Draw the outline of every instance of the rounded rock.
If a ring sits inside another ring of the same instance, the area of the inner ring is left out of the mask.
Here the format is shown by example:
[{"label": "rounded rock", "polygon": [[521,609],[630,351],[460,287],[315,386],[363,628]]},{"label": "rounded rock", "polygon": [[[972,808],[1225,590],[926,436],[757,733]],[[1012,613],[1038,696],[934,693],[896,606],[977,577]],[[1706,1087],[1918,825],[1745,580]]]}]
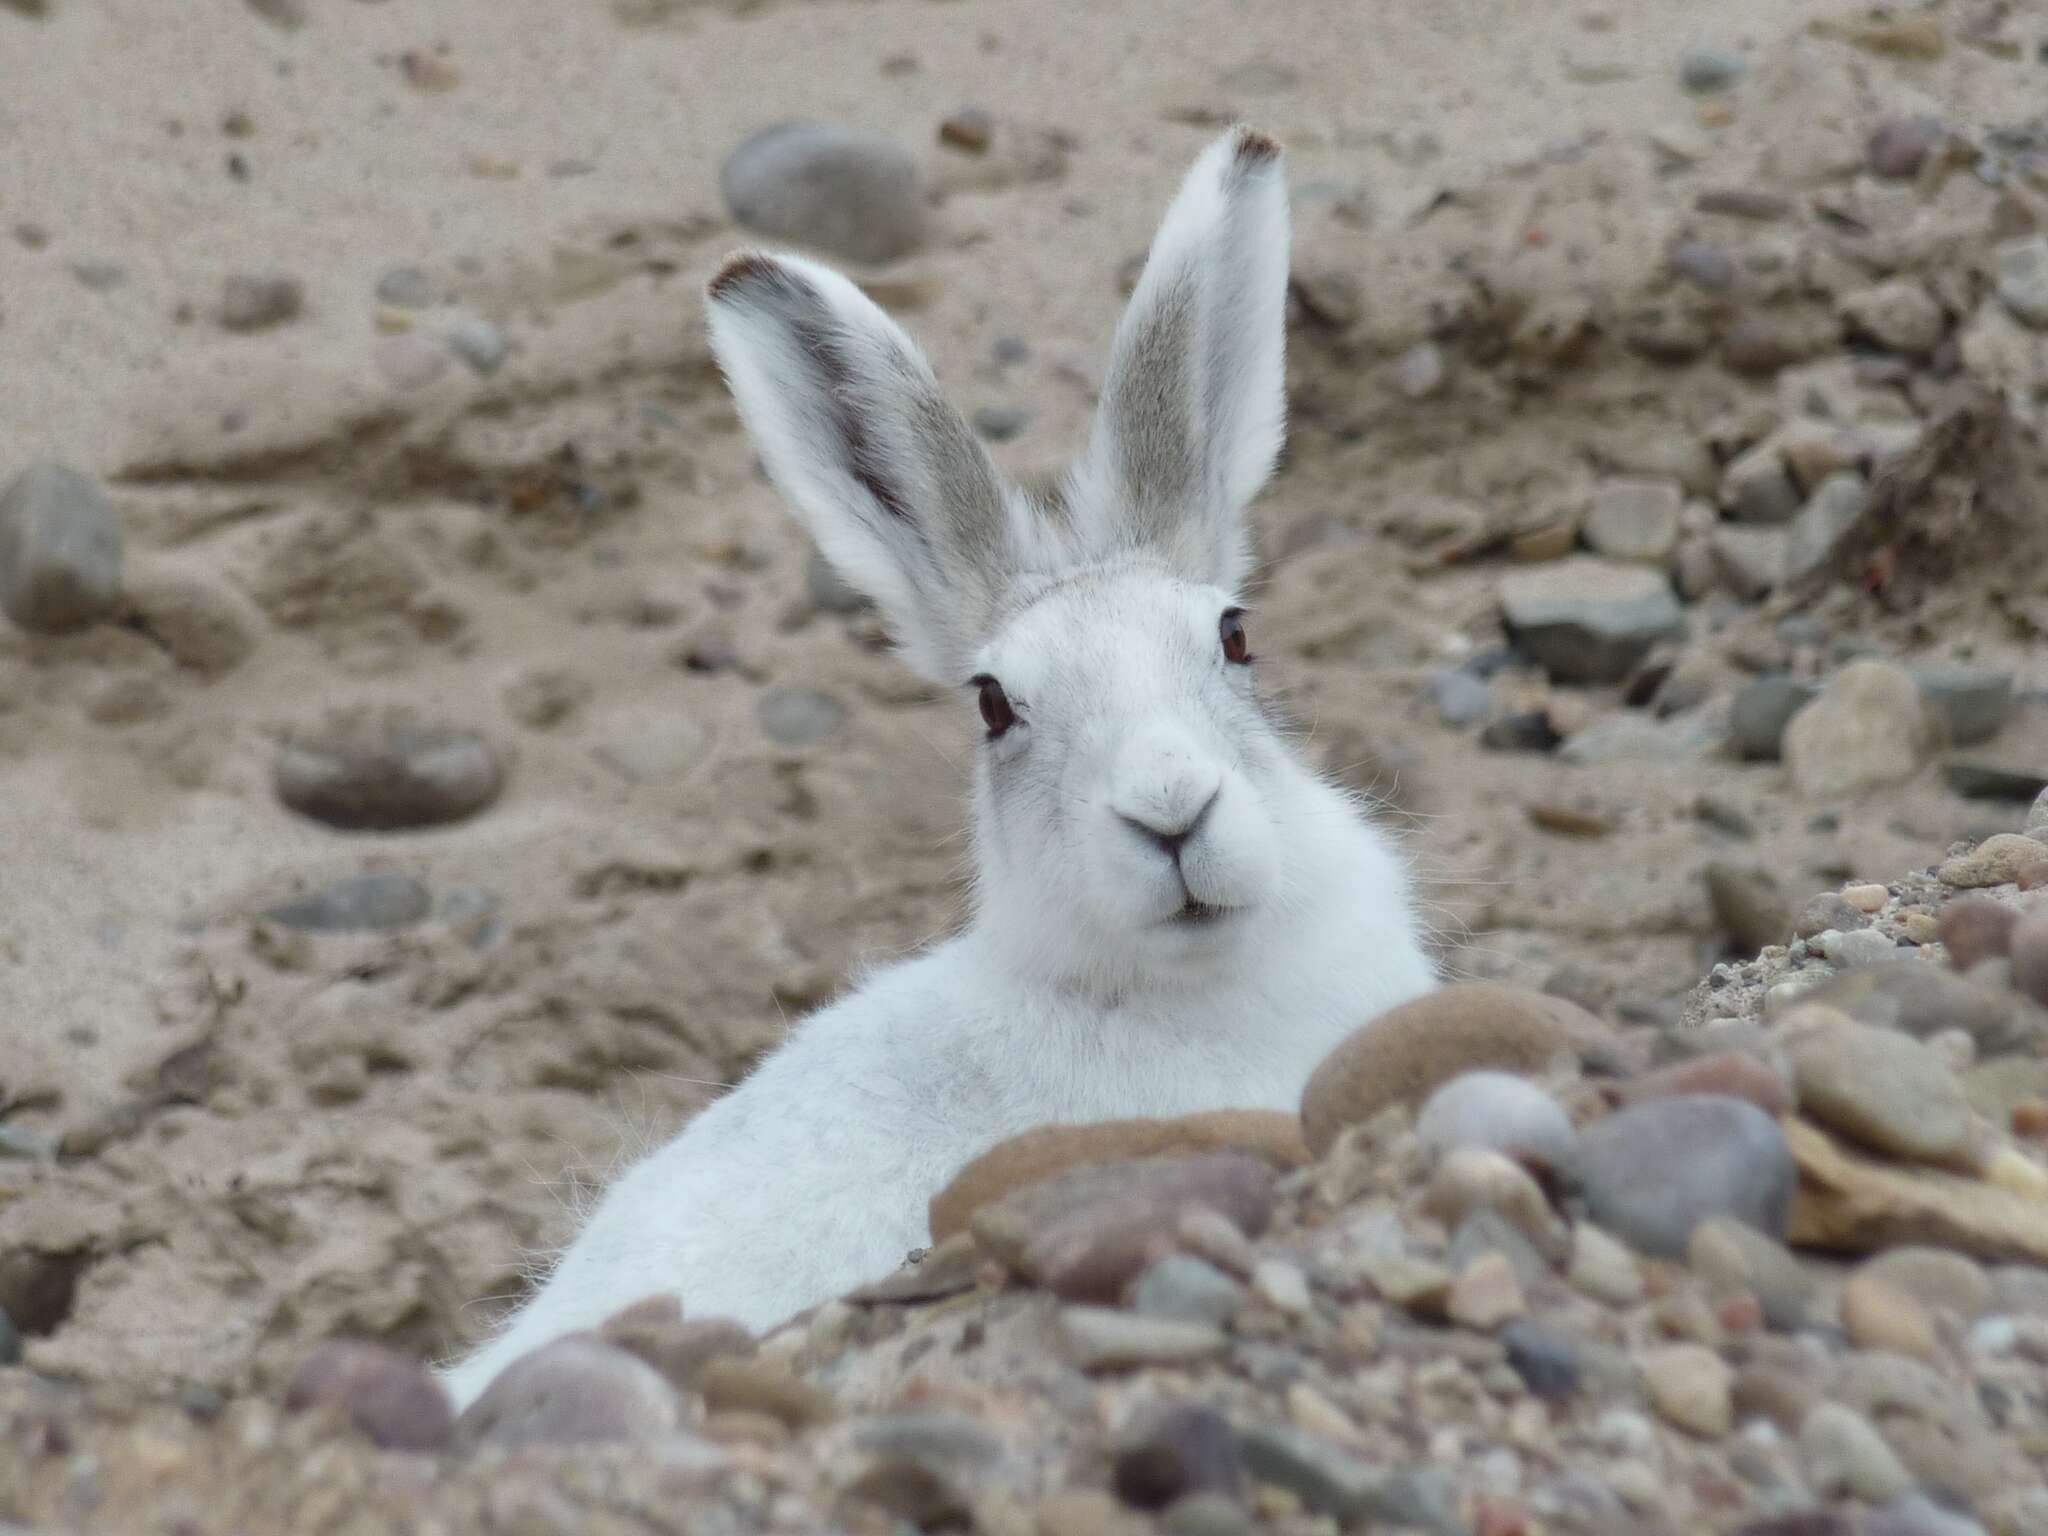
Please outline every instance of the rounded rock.
[{"label": "rounded rock", "polygon": [[1644,1253],[1663,1258],[1683,1255],[1694,1228],[1712,1216],[1732,1216],[1775,1238],[1783,1238],[1798,1175],[1791,1151],[1775,1119],[1747,1101],[1727,1097],[1697,1096],[1659,1100],[1623,1108],[1581,1131],[1568,1171],[1596,1223]]},{"label": "rounded rock", "polygon": [[398,871],[374,871],[334,883],[316,892],[272,907],[263,914],[269,920],[284,926],[317,932],[353,932],[390,931],[410,926],[426,918],[433,907],[429,891],[418,879]]},{"label": "rounded rock", "polygon": [[402,710],[348,712],[331,717],[323,726],[286,744],[274,766],[274,783],[281,802],[304,816],[344,830],[393,830],[445,824],[467,818],[491,804],[502,789],[505,769],[494,749],[473,732],[428,723]]},{"label": "rounded rock", "polygon": [[1925,1044],[1898,1032],[1857,1026],[1804,1032],[1789,1048],[1795,1086],[1804,1114],[1827,1127],[1887,1155],[1931,1164],[1971,1167],[1976,1140],[1970,1107],[1963,1090],[1936,1052]]},{"label": "rounded rock", "polygon": [[292,1411],[323,1407],[338,1409],[379,1448],[417,1452],[436,1452],[446,1447],[452,1438],[454,1417],[446,1390],[420,1362],[387,1347],[365,1341],[333,1340],[314,1346],[300,1366],[286,1393],[285,1406]]},{"label": "rounded rock", "polygon": [[1939,1349],[1939,1336],[1933,1319],[1927,1309],[1911,1295],[1889,1284],[1881,1275],[1862,1267],[1850,1276],[1842,1288],[1840,1307],[1843,1330],[1859,1348],[1882,1350],[1919,1359],[1932,1359]]},{"label": "rounded rock", "polygon": [[131,570],[125,580],[125,607],[128,614],[179,666],[208,679],[219,677],[242,663],[253,652],[263,621],[254,604],[241,593],[202,570],[154,560],[140,570]]},{"label": "rounded rock", "polygon": [[1880,661],[1852,662],[1828,683],[1816,700],[1791,718],[1784,735],[1784,761],[1801,793],[1822,800],[1847,798],[1904,783],[1920,772],[1940,745],[1940,724],[1911,676],[1901,669]]},{"label": "rounded rock", "polygon": [[465,1443],[509,1448],[656,1440],[675,1431],[681,1423],[681,1403],[676,1393],[656,1370],[630,1353],[585,1336],[570,1335],[519,1358],[501,1372],[458,1420],[455,1433]]},{"label": "rounded rock", "polygon": [[1140,1415],[1119,1439],[1113,1461],[1112,1482],[1123,1501],[1139,1509],[1159,1510],[1181,1498],[1199,1494],[1239,1495],[1245,1478],[1233,1428],[1215,1408],[1203,1403],[1188,1401],[1168,1404]]},{"label": "rounded rock", "polygon": [[83,628],[111,614],[119,598],[122,561],[121,529],[113,505],[97,482],[61,463],[40,462],[23,469],[0,495],[0,610],[23,629],[45,633],[61,633]]},{"label": "rounded rock", "polygon": [[923,241],[926,221],[924,176],[917,160],[907,149],[885,136],[813,121],[789,121],[761,130],[732,150],[720,172],[720,187],[735,219],[761,234],[806,244],[858,262],[884,263],[910,253]]},{"label": "rounded rock", "polygon": [[2015,883],[2021,870],[2048,857],[2048,845],[2030,836],[2000,833],[1986,839],[1972,851],[1947,860],[1938,868],[1937,877],[1945,886],[1963,889],[1979,889]]},{"label": "rounded rock", "polygon": [[1923,1245],[1906,1245],[1889,1250],[1861,1265],[1856,1273],[1870,1275],[1894,1290],[1918,1300],[1923,1306],[1952,1313],[1968,1323],[1992,1310],[1995,1299],[1992,1284],[1983,1267],[1965,1255],[1947,1249]]},{"label": "rounded rock", "polygon": [[2048,1008],[2048,911],[2033,913],[2014,927],[2009,954],[2009,973],[2013,988],[2036,1003]]},{"label": "rounded rock", "polygon": [[1705,1438],[1722,1438],[1733,1428],[1733,1370],[1715,1352],[1701,1345],[1680,1343],[1650,1350],[1641,1361],[1643,1385],[1651,1404],[1664,1419],[1682,1429]]},{"label": "rounded rock", "polygon": [[1959,971],[1968,971],[1982,960],[2005,957],[2009,954],[2013,931],[2019,920],[2018,909],[1985,897],[1965,895],[1948,902],[1941,910],[1938,921],[1938,938],[1948,950],[1952,965]]},{"label": "rounded rock", "polygon": [[1807,1323],[1814,1284],[1789,1249],[1746,1224],[1728,1217],[1713,1217],[1696,1227],[1687,1245],[1687,1265],[1716,1296],[1747,1292],[1755,1296],[1769,1325],[1782,1329],[1795,1329]]},{"label": "rounded rock", "polygon": [[1568,1115],[1547,1092],[1518,1076],[1495,1071],[1466,1072],[1437,1088],[1425,1101],[1417,1117],[1416,1132],[1426,1145],[1449,1151],[1465,1148],[1489,1150],[1522,1161],[1550,1167],[1568,1154],[1575,1135]]},{"label": "rounded rock", "polygon": [[1799,1428],[1799,1452],[1808,1482],[1825,1498],[1847,1493],[1876,1503],[1897,1497],[1912,1489],[1915,1481],[1868,1419],[1841,1403],[1823,1402],[1812,1407]]},{"label": "rounded rock", "polygon": [[1347,1127],[1363,1122],[1393,1103],[1416,1103],[1450,1080],[1474,1070],[1539,1071],[1560,1054],[1582,1049],[1604,1033],[1597,1020],[1573,1003],[1541,993],[1485,983],[1455,983],[1398,1006],[1358,1029],[1326,1057],[1311,1076],[1302,1096],[1302,1123],[1310,1151],[1321,1156]]},{"label": "rounded rock", "polygon": [[1796,1105],[1790,1088],[1781,1073],[1757,1056],[1742,1050],[1716,1051],[1661,1068],[1629,1084],[1624,1091],[1625,1102],[1633,1103],[1687,1096],[1713,1096],[1743,1099],[1774,1116],[1789,1112]]}]

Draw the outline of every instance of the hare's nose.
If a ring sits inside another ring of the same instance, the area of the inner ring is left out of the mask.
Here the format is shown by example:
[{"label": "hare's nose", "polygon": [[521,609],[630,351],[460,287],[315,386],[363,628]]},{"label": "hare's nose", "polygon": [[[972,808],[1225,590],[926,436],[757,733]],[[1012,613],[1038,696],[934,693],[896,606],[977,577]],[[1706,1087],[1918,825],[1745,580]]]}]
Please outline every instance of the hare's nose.
[{"label": "hare's nose", "polygon": [[1200,828],[1209,815],[1220,795],[1220,786],[1213,790],[1192,815],[1184,818],[1161,818],[1118,811],[1119,819],[1145,839],[1162,850],[1173,862],[1178,863],[1183,846]]}]

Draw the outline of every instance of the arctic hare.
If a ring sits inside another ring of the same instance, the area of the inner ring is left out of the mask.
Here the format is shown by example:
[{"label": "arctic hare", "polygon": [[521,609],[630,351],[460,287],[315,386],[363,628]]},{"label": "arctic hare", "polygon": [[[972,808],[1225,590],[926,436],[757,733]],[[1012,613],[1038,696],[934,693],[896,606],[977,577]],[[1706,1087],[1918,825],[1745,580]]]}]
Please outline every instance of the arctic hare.
[{"label": "arctic hare", "polygon": [[1313,1067],[1355,1026],[1437,984],[1419,942],[1408,871],[1357,801],[1303,764],[1260,699],[1238,588],[1250,560],[1243,512],[1271,473],[1283,436],[1289,209],[1279,146],[1241,127],[1201,154],[1169,209],[1118,331],[1090,440],[1055,495],[1006,485],[913,342],[845,277],[799,257],[737,254],[709,283],[710,341],[769,474],[834,566],[881,605],[907,663],[977,707],[986,729],[973,770],[973,919],[957,937],[865,977],[854,991],[801,1022],[748,1079],[616,1181],[541,1288],[500,1334],[448,1375],[462,1403],[519,1355],[653,1293],[674,1293],[688,1312],[764,1329],[892,1269],[927,1238],[927,1200],[964,1164],[1000,1139],[1037,1125],[1242,1107],[1293,1108]]}]

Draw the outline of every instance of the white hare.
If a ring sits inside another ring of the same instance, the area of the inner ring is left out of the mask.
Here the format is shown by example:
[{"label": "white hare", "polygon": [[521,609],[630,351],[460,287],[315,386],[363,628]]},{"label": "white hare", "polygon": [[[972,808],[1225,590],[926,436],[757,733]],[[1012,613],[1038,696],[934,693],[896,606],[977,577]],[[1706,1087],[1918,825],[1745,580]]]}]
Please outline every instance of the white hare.
[{"label": "white hare", "polygon": [[797,257],[739,254],[709,284],[710,340],[770,476],[835,566],[882,607],[909,665],[977,704],[986,729],[973,772],[973,919],[957,937],[865,977],[851,993],[801,1022],[748,1079],[615,1182],[544,1284],[505,1329],[447,1377],[463,1404],[519,1355],[653,1293],[673,1293],[691,1315],[728,1317],[760,1330],[891,1270],[927,1238],[927,1199],[995,1141],[1039,1124],[1244,1107],[1293,1108],[1312,1069],[1352,1028],[1437,984],[1419,941],[1408,870],[1356,800],[1302,763],[1260,699],[1237,592],[1249,560],[1243,512],[1270,474],[1283,438],[1288,205],[1279,146],[1241,127],[1202,154],[1169,209],[1117,335],[1090,441],[1055,496],[1006,485],[913,342],[845,277]]}]

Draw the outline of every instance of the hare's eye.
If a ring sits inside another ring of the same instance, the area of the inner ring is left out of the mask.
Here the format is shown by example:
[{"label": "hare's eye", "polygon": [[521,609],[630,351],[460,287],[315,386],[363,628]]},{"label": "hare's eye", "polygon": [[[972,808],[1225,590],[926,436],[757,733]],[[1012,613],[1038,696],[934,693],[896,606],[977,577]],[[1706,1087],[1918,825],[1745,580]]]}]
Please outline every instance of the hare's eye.
[{"label": "hare's eye", "polygon": [[1245,664],[1252,660],[1247,633],[1241,619],[1241,609],[1228,609],[1222,615],[1219,622],[1219,632],[1225,661],[1235,664]]},{"label": "hare's eye", "polygon": [[972,679],[979,691],[979,710],[992,739],[1002,736],[1016,721],[1015,711],[1001,684],[992,676],[984,674]]}]

